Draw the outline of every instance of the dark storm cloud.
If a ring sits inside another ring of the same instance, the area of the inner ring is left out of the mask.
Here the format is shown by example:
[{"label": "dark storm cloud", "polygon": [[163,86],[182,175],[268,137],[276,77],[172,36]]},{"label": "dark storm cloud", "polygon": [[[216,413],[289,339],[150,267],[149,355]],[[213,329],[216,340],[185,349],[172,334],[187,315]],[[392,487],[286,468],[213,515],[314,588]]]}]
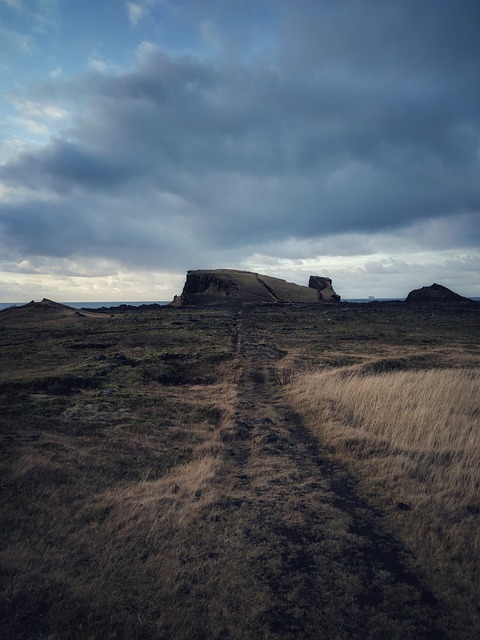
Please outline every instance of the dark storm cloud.
[{"label": "dark storm cloud", "polygon": [[[84,198],[69,199],[68,206],[64,202],[44,204],[34,200],[12,205],[2,205],[1,235],[8,240],[6,255],[12,255],[14,247],[22,255],[37,255],[61,258],[76,255],[110,258],[131,266],[143,267],[154,264],[167,264],[174,268],[184,268],[183,254],[179,254],[175,239],[181,237],[182,224],[186,224],[184,217],[162,224],[144,214],[137,216],[130,201],[126,206],[121,200],[101,199],[102,210],[87,207]],[[183,243],[186,250],[191,250],[187,233]]]},{"label": "dark storm cloud", "polygon": [[85,229],[84,221],[72,203],[68,209],[53,203],[43,204],[35,200],[30,201],[26,200],[20,204],[2,204],[1,209],[1,228],[3,237],[9,239],[9,244],[19,248],[21,253],[29,255],[46,255],[59,257],[72,254],[77,247],[85,244],[88,240],[88,233]]},{"label": "dark storm cloud", "polygon": [[[239,33],[246,35],[248,19],[236,33],[235,55],[199,58],[195,56],[175,57],[148,45],[141,46],[136,69],[113,76],[90,75],[65,88],[65,95],[81,95],[83,108],[66,134],[0,168],[0,178],[8,185],[28,189],[25,198],[0,209],[5,234],[19,245],[48,254],[93,253],[115,255],[128,263],[185,264],[194,257],[225,249],[254,251],[257,244],[291,238],[316,238],[342,233],[373,233],[409,227],[419,221],[445,217],[451,220],[477,220],[480,209],[480,40],[477,33],[480,13],[479,2],[414,0],[401,2],[366,0],[362,2],[266,3],[276,26],[275,37],[264,51],[241,51]],[[219,3],[202,4],[226,43],[234,30],[231,14]],[[480,239],[480,225],[471,222],[467,242],[474,247]],[[451,235],[452,242],[467,235],[460,232]]]},{"label": "dark storm cloud", "polygon": [[113,156],[105,157],[103,153],[85,149],[81,145],[61,140],[55,140],[39,152],[26,153],[2,169],[0,175],[12,184],[21,185],[34,189],[43,189],[48,188],[60,193],[66,193],[76,188],[80,188],[93,192],[100,190],[108,190],[124,182],[135,171],[135,167],[128,165],[128,159],[122,159],[118,162]]}]

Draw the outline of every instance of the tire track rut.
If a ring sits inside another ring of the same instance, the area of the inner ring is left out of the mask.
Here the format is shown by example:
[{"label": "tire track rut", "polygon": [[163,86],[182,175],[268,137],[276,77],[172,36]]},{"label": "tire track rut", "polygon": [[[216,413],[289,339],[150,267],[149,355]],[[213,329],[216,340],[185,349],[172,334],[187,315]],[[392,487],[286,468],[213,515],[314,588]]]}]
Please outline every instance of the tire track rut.
[{"label": "tire track rut", "polygon": [[238,383],[238,405],[233,430],[227,439],[221,478],[224,496],[222,503],[224,525],[236,532],[238,546],[250,571],[255,589],[265,594],[265,605],[259,608],[252,628],[259,637],[348,639],[361,638],[409,638],[440,639],[444,637],[434,623],[439,614],[437,602],[415,573],[412,561],[395,538],[382,530],[382,516],[358,497],[353,478],[323,451],[282,397],[282,388],[276,384],[276,365],[285,354],[274,346],[261,341],[255,329],[255,319],[248,305],[235,312],[232,324],[232,349],[241,361],[243,371]]}]

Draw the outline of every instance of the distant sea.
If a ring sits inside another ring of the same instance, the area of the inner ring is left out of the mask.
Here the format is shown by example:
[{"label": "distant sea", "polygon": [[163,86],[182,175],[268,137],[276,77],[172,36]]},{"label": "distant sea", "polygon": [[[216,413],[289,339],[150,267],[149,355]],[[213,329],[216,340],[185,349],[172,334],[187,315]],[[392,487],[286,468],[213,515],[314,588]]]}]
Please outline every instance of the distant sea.
[{"label": "distant sea", "polygon": [[[164,301],[119,301],[111,302],[113,301],[95,302],[66,302],[55,300],[55,302],[59,302],[68,306],[79,309],[83,308],[88,309],[96,309],[104,307],[108,308],[111,307],[117,307],[123,305],[139,306],[153,304],[165,305],[169,304],[172,300]],[[7,303],[0,303],[0,310],[12,307],[25,305],[25,302]],[[374,301],[371,299],[345,299],[342,301],[350,302],[365,303]],[[393,298],[375,298],[374,300],[379,301],[394,300]]]},{"label": "distant sea", "polygon": [[[103,307],[117,307],[123,305],[139,306],[153,304],[165,305],[169,304],[171,300],[166,301],[115,301],[93,302],[64,302],[60,303],[78,309],[84,308],[89,309],[97,309]],[[396,300],[401,301],[406,298],[363,298],[359,299],[345,298],[341,300],[343,302],[366,303],[384,301],[392,301]],[[0,311],[10,307],[20,306],[26,304],[25,302],[7,303],[0,302]],[[472,300],[480,301],[480,298],[476,297],[471,297]]]},{"label": "distant sea", "polygon": [[[84,308],[89,309],[97,309],[103,307],[115,307],[123,305],[139,306],[147,304],[155,304],[164,305],[169,304],[172,300],[164,301],[120,301],[86,302],[65,302],[56,300],[54,301],[78,309]],[[25,305],[27,302],[4,303],[0,302],[0,310],[6,309],[6,308]]]}]

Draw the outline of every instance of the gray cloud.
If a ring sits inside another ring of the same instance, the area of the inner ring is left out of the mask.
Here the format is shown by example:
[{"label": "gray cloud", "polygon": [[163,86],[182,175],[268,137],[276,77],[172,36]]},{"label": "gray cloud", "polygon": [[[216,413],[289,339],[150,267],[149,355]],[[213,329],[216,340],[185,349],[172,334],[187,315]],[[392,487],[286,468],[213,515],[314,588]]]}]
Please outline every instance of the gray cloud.
[{"label": "gray cloud", "polygon": [[[176,57],[153,47],[144,47],[134,69],[109,76],[93,74],[56,86],[63,100],[83,96],[70,129],[43,147],[24,153],[0,168],[0,181],[25,191],[25,195],[0,206],[0,224],[7,239],[25,253],[50,256],[107,255],[129,265],[153,265],[182,270],[210,257],[212,264],[230,250],[234,256],[248,255],[267,242],[280,244],[287,239],[319,239],[341,234],[381,234],[440,219],[449,220],[450,233],[435,238],[438,245],[476,247],[480,240],[480,150],[479,3],[439,1],[366,2],[266,3],[270,15],[262,17],[260,27],[246,10],[238,27],[223,3],[203,3],[221,41],[235,44],[214,57]],[[275,19],[275,37],[264,50],[246,36]],[[53,95],[53,88],[43,86],[42,95]]]},{"label": "gray cloud", "polygon": [[128,162],[128,158],[117,159],[111,156],[106,156],[100,151],[84,149],[81,145],[58,139],[52,142],[40,151],[23,154],[19,159],[11,162],[1,170],[1,176],[12,184],[25,186],[31,189],[43,189],[47,188],[60,194],[67,194],[76,189],[81,189],[93,194],[98,191],[107,191],[128,180],[131,175],[135,173],[135,167]]}]

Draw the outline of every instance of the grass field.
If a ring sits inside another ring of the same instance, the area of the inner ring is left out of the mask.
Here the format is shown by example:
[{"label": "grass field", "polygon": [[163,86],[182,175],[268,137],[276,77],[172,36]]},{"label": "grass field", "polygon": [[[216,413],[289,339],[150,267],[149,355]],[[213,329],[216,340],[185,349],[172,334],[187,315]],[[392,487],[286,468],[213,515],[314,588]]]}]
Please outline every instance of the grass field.
[{"label": "grass field", "polygon": [[337,456],[360,477],[362,492],[387,514],[392,528],[416,554],[426,571],[435,590],[470,622],[473,634],[480,590],[479,560],[480,548],[480,376],[478,368],[468,367],[366,373],[363,367],[336,371],[309,373],[296,377],[290,391],[294,403],[306,418],[313,431],[322,443],[332,448]]},{"label": "grass field", "polygon": [[1,443],[0,637],[41,640],[267,638],[284,639],[437,638],[468,639],[478,637],[479,499],[479,311],[477,307],[407,307],[400,305],[307,305],[297,304],[208,309],[173,309],[99,314],[44,307],[0,312],[0,433]]}]

